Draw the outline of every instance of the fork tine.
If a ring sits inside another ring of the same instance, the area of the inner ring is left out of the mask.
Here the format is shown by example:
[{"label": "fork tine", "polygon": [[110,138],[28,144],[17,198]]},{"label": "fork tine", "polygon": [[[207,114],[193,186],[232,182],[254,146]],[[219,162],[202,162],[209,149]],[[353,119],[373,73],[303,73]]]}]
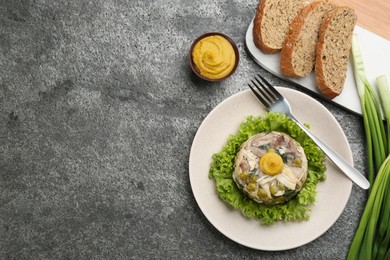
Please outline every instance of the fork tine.
[{"label": "fork tine", "polygon": [[[261,103],[267,107],[271,106],[270,105],[270,102],[264,99],[249,83],[248,85],[257,98],[261,101]],[[252,79],[251,81],[254,85],[256,88],[257,90],[258,88],[257,86],[253,81]]]},{"label": "fork tine", "polygon": [[257,84],[256,86],[257,88],[268,101],[272,104],[277,98],[273,95],[272,94],[264,84],[264,83],[257,78],[256,77],[254,78],[261,87],[261,89]]},{"label": "fork tine", "polygon": [[272,86],[265,78],[258,74],[258,75],[262,80],[268,87],[268,90],[269,88],[272,92],[275,98],[275,99],[279,99],[283,97],[275,88],[275,87]]}]

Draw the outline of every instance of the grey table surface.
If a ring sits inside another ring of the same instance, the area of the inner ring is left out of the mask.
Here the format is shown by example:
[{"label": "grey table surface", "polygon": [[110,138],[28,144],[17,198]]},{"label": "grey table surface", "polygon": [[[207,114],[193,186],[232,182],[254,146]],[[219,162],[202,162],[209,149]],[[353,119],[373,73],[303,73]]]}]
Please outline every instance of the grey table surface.
[{"label": "grey table surface", "polygon": [[[319,238],[301,247],[285,251],[272,252],[250,249],[234,242],[222,234],[209,223],[197,205],[192,193],[189,178],[188,162],[192,141],[201,122],[215,106],[228,97],[246,88],[249,79],[259,72],[274,84],[293,88],[295,87],[273,76],[254,63],[245,50],[245,33],[254,13],[257,1],[234,0],[200,1],[178,0],[165,1],[117,0],[56,0],[0,0],[0,258],[5,259],[299,259],[345,259],[366,200],[366,192],[354,185],[347,206],[335,224]],[[231,78],[219,83],[208,83],[197,78],[190,69],[188,62],[188,52],[191,42],[199,35],[211,31],[224,32],[237,43],[240,55],[240,63],[237,71]],[[351,147],[356,168],[362,172],[366,172],[364,135],[361,117],[350,113],[330,103],[318,100],[331,111],[345,132]]]}]

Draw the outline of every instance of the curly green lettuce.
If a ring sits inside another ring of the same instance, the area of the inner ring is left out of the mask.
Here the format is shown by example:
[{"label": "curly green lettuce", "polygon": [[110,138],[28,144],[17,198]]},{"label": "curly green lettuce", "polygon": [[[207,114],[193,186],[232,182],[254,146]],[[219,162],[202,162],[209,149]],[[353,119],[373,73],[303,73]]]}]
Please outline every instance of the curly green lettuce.
[{"label": "curly green lettuce", "polygon": [[[223,201],[235,209],[239,209],[244,216],[251,218],[257,219],[263,224],[273,224],[279,221],[297,221],[308,220],[310,216],[311,205],[314,204],[317,192],[316,187],[317,183],[326,179],[326,174],[325,155],[309,137],[290,119],[286,115],[273,112],[268,112],[262,117],[248,116],[245,121],[241,123],[237,134],[229,136],[225,144],[220,152],[213,155],[211,166],[209,172],[209,178],[214,179],[218,195]],[[276,131],[286,133],[300,143],[304,150],[308,160],[308,172],[307,179],[302,189],[295,198],[283,204],[273,205],[268,205],[255,202],[246,196],[237,186],[233,179],[232,174],[234,169],[235,157],[241,145],[253,135],[262,132],[269,132]]]}]

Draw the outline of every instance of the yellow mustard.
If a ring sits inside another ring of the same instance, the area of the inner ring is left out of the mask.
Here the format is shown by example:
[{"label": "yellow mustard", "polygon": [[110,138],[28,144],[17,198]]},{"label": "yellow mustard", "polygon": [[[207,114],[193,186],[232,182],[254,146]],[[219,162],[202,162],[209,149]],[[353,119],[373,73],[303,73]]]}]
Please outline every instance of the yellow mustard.
[{"label": "yellow mustard", "polygon": [[235,64],[236,59],[234,50],[230,42],[223,37],[218,35],[206,37],[199,41],[195,46],[192,53],[193,60],[197,69],[201,75],[207,78],[212,79],[219,79],[224,77],[229,74],[232,70]]},{"label": "yellow mustard", "polygon": [[266,174],[271,175],[275,175],[279,174],[283,170],[284,164],[283,160],[280,155],[274,152],[268,152],[262,156],[259,162],[260,169]]}]

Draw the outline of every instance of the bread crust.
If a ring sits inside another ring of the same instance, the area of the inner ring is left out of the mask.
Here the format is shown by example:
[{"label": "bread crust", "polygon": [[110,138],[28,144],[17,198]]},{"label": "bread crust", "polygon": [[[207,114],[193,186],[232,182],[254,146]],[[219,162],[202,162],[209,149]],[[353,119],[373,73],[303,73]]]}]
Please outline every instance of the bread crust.
[{"label": "bread crust", "polygon": [[270,54],[275,53],[276,53],[281,50],[272,48],[265,44],[263,37],[262,28],[261,24],[264,16],[264,10],[268,0],[260,0],[260,1],[257,6],[256,10],[256,14],[254,19],[253,34],[253,38],[255,46],[261,50],[262,52]]},{"label": "bread crust", "polygon": [[281,52],[280,61],[280,65],[281,73],[286,76],[291,77],[300,77],[305,75],[299,75],[295,70],[293,64],[293,54],[297,44],[298,39],[300,36],[306,19],[317,7],[317,6],[321,4],[321,1],[317,1],[309,4],[302,8],[298,14],[294,19],[291,24],[288,32],[285,39]]},{"label": "bread crust", "polygon": [[[342,92],[343,88],[338,89],[334,89],[330,86],[328,86],[326,79],[325,72],[324,63],[322,59],[322,53],[324,49],[325,45],[325,39],[326,33],[331,22],[335,15],[341,10],[346,9],[350,10],[354,13],[353,9],[349,7],[345,6],[338,6],[329,12],[327,17],[324,20],[320,28],[319,33],[319,39],[316,46],[316,58],[315,67],[316,83],[318,88],[324,95],[330,99],[337,97]],[[343,83],[345,82],[346,72],[344,79],[342,79]],[[349,58],[349,53],[347,53],[347,54]],[[356,24],[356,17],[355,22]]]}]

